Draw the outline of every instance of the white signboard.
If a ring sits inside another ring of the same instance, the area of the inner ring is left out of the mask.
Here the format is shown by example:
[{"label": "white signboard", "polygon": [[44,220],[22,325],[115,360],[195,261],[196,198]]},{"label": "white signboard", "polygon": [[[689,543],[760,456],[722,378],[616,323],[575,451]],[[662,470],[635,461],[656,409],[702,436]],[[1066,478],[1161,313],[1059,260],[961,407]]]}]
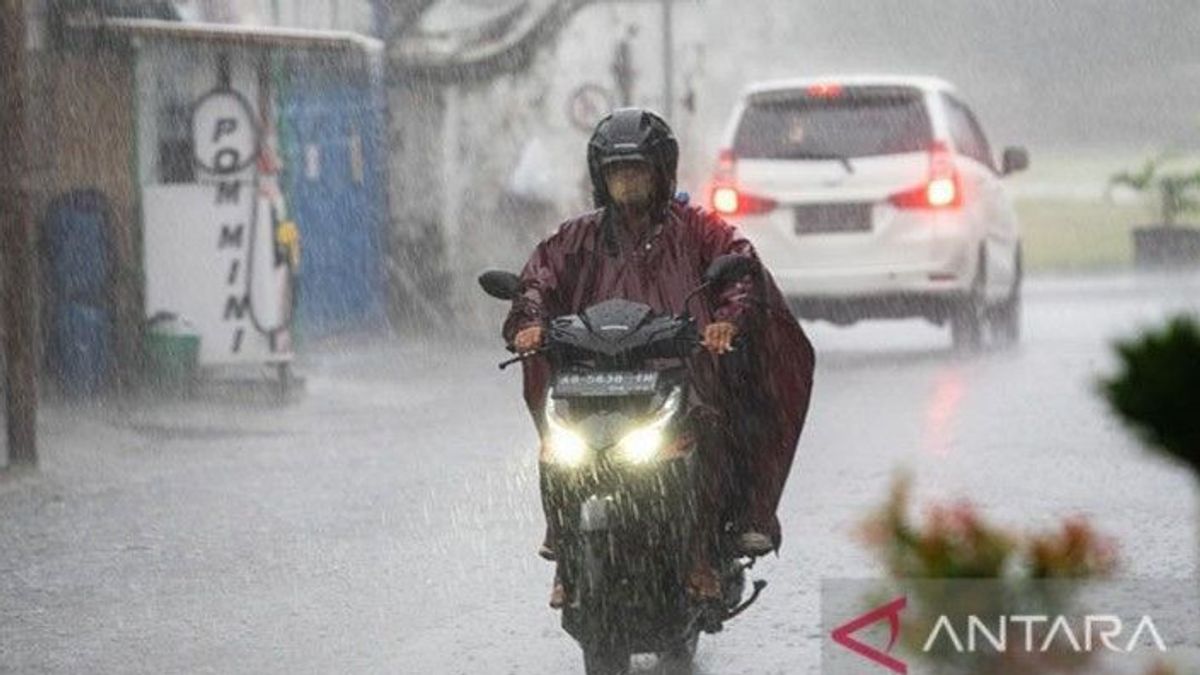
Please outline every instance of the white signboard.
[{"label": "white signboard", "polygon": [[276,189],[266,189],[274,176],[258,176],[259,135],[253,111],[244,98],[230,90],[218,90],[202,98],[193,110],[192,129],[199,183],[144,187],[143,198],[147,316],[169,311],[192,325],[201,336],[200,365],[279,363],[290,359],[290,277],[287,266],[276,260],[272,198],[280,199]]},{"label": "white signboard", "polygon": [[286,268],[276,267],[270,224],[253,222],[268,206],[265,199],[254,197],[250,182],[234,181],[229,183],[151,187],[144,191],[146,274],[146,306],[149,317],[163,311],[174,313],[194,325],[201,337],[201,365],[280,362],[291,358],[287,329],[279,330],[288,317],[284,307],[288,281]]},{"label": "white signboard", "polygon": [[211,174],[227,176],[241,172],[252,165],[258,156],[259,134],[252,109],[243,96],[231,90],[216,90],[208,94],[198,102],[192,112],[191,127],[195,158],[199,167]]}]

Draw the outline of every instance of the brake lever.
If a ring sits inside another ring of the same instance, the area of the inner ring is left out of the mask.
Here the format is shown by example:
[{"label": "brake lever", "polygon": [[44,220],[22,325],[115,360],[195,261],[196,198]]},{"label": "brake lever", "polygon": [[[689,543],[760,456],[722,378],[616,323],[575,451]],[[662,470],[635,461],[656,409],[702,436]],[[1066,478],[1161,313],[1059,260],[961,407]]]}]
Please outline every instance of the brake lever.
[{"label": "brake lever", "polygon": [[499,369],[504,370],[508,367],[514,364],[540,355],[549,350],[544,346],[535,350],[527,352],[521,353],[514,357],[499,364]]}]

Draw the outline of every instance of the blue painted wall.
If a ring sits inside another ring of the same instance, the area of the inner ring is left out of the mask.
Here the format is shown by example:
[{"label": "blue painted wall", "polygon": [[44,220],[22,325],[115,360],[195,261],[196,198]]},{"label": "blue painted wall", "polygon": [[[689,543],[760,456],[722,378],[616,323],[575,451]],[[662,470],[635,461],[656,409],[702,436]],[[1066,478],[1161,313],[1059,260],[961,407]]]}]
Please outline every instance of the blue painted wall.
[{"label": "blue painted wall", "polygon": [[290,215],[301,231],[302,258],[297,318],[302,336],[316,336],[382,326],[386,322],[384,309],[385,289],[384,246],[387,218],[385,123],[381,78],[370,64],[363,65],[363,57],[310,56],[286,58],[279,82],[279,130],[285,167],[284,186]]}]

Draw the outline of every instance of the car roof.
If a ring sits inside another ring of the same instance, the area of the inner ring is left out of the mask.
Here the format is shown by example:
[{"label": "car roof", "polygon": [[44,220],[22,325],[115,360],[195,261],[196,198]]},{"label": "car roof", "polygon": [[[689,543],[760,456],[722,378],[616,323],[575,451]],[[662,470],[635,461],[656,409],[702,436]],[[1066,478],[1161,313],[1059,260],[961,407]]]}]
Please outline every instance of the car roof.
[{"label": "car roof", "polygon": [[835,83],[844,87],[883,86],[910,87],[929,92],[941,92],[954,93],[955,87],[945,80],[933,76],[911,75],[832,74],[820,76],[771,80],[753,83],[747,86],[744,92],[745,96],[805,88],[813,85]]}]

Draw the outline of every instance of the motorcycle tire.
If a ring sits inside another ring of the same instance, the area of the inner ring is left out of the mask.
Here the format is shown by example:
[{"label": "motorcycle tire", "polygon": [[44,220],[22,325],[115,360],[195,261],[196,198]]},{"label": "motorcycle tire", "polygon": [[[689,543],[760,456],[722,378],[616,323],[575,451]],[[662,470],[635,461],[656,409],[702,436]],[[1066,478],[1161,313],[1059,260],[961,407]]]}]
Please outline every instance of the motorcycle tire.
[{"label": "motorcycle tire", "polygon": [[694,669],[694,661],[699,639],[699,631],[697,630],[687,639],[669,651],[659,654],[659,672],[663,675],[693,675]]},{"label": "motorcycle tire", "polygon": [[607,646],[583,646],[583,652],[585,671],[585,675],[625,675],[628,671],[630,660],[629,652],[618,648]]}]

